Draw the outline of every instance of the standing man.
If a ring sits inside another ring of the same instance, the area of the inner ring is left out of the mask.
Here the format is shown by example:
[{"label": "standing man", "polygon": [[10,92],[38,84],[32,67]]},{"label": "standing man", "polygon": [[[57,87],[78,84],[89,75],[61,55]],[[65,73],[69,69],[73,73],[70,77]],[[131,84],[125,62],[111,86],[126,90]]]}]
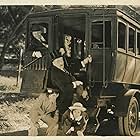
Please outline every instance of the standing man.
[{"label": "standing man", "polygon": [[47,126],[46,135],[49,136],[55,136],[57,135],[58,125],[58,121],[59,117],[58,110],[56,110],[56,100],[59,95],[57,92],[50,89],[45,92],[47,93],[44,93],[40,94],[40,95],[36,100],[32,107],[30,112],[31,126],[28,132],[28,135],[31,136],[36,136],[38,135],[38,131],[39,125],[38,121],[41,120],[45,123],[46,123],[48,127]]}]

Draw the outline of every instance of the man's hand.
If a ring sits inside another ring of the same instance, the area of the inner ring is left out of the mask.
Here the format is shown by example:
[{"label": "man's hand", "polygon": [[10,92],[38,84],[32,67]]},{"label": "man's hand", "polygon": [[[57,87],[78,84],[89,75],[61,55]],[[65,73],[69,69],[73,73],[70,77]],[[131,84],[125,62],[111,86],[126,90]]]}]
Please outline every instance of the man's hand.
[{"label": "man's hand", "polygon": [[92,61],[92,56],[90,55],[88,55],[88,62],[91,63]]},{"label": "man's hand", "polygon": [[80,85],[83,85],[83,82],[79,81],[74,81],[73,83],[72,81],[73,87],[74,88],[75,88]]},{"label": "man's hand", "polygon": [[73,130],[74,132],[74,127],[71,127],[66,133],[66,134],[70,134]]},{"label": "man's hand", "polygon": [[79,81],[75,81],[75,82],[77,86],[82,85],[83,85],[83,82]]},{"label": "man's hand", "polygon": [[84,136],[83,132],[81,131],[77,131],[77,135],[80,136]]},{"label": "man's hand", "polygon": [[55,116],[56,114],[58,117],[59,113],[59,110],[56,110],[55,112]]},{"label": "man's hand", "polygon": [[74,127],[71,127],[70,130],[73,131],[74,131]]},{"label": "man's hand", "polygon": [[88,55],[88,57],[86,57],[83,61],[84,64],[91,63],[92,62],[92,58],[91,55]]}]

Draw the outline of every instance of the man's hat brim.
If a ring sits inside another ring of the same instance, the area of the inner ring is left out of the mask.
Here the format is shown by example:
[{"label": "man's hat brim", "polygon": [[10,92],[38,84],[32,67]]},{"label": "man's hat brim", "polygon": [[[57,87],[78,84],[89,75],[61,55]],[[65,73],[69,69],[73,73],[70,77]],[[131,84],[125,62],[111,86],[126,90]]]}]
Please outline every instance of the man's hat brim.
[{"label": "man's hat brim", "polygon": [[82,107],[71,106],[68,108],[72,111],[73,110],[80,110],[84,112],[85,110],[86,112],[86,108]]}]

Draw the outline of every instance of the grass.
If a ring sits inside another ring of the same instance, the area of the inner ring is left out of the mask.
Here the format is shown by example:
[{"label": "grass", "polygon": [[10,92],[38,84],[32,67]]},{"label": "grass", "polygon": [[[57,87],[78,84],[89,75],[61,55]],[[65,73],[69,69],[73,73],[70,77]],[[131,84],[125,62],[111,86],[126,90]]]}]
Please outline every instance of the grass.
[{"label": "grass", "polygon": [[0,76],[0,91],[3,92],[20,92],[21,82],[21,78],[19,83],[17,86],[17,78],[15,77],[10,77]]}]

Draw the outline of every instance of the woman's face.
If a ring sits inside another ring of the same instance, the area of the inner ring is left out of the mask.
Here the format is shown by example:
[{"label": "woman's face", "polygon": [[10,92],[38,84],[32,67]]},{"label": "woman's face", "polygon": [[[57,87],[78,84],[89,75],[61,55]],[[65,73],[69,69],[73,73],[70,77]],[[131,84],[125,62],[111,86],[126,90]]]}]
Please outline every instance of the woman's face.
[{"label": "woman's face", "polygon": [[73,114],[74,118],[76,118],[80,117],[81,113],[81,110],[79,110],[75,109],[74,111],[73,109]]},{"label": "woman's face", "polygon": [[72,37],[68,35],[66,35],[64,41],[65,51],[66,49],[66,55],[69,57],[71,57],[71,45],[70,47]]},{"label": "woman's face", "polygon": [[66,46],[69,46],[71,44],[71,40],[72,38],[70,35],[66,35],[64,40],[66,40],[64,42]]}]

